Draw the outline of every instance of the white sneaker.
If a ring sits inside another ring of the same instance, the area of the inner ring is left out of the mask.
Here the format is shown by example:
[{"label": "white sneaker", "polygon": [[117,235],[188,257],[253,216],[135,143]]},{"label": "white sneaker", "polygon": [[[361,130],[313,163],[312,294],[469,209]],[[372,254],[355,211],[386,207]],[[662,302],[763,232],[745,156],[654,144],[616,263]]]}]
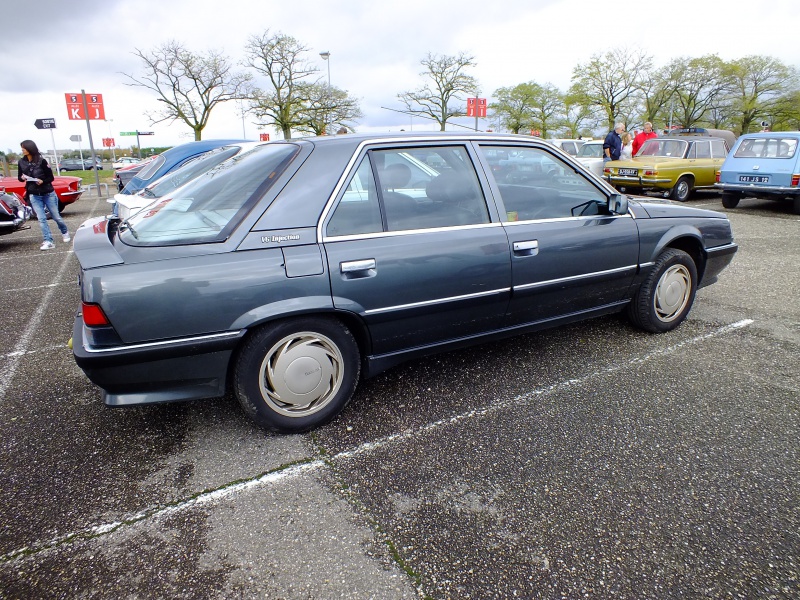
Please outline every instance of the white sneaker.
[{"label": "white sneaker", "polygon": [[54,243],[50,241],[46,241],[41,245],[40,250],[46,250],[53,249],[54,247]]},{"label": "white sneaker", "polygon": [[70,242],[71,238],[69,233],[68,232],[62,235],[63,242]]}]

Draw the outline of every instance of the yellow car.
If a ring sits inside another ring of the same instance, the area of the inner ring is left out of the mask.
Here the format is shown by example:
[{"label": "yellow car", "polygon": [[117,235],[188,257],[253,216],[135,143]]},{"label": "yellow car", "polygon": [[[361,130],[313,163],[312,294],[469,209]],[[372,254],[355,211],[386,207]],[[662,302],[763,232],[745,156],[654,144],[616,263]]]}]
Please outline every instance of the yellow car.
[{"label": "yellow car", "polygon": [[627,193],[638,194],[644,191],[660,191],[674,200],[686,201],[693,190],[699,188],[714,188],[716,171],[719,170],[728,152],[728,144],[722,137],[688,136],[668,136],[647,140],[634,158],[629,160],[609,161],[603,166],[603,175],[612,185]]}]

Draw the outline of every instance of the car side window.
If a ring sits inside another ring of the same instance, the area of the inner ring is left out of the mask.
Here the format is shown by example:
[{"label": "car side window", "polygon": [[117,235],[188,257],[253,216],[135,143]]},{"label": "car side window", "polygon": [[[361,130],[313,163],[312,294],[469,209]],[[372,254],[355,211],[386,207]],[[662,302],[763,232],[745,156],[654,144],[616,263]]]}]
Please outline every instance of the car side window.
[{"label": "car side window", "polygon": [[386,231],[391,232],[489,223],[490,219],[486,201],[473,165],[464,146],[443,146],[439,147],[404,148],[386,150],[371,150],[366,154],[344,192],[326,228],[326,236],[353,235]]},{"label": "car side window", "polygon": [[711,158],[711,154],[709,141],[700,140],[695,142],[694,146],[694,150],[696,154],[696,158],[701,159]]},{"label": "car side window", "polygon": [[711,140],[711,149],[712,157],[716,159],[719,158],[725,158],[727,154],[727,150],[724,141],[720,140]]},{"label": "car side window", "polygon": [[487,204],[474,167],[465,148],[461,146],[441,146],[443,147],[407,148],[384,150],[374,150],[369,153],[375,167],[379,196],[382,202],[388,231],[398,231],[481,224],[490,222]]},{"label": "car side window", "polygon": [[379,204],[372,168],[368,157],[366,156],[348,184],[332,217],[327,225],[326,234],[330,236],[339,236],[381,232],[382,226]]},{"label": "car side window", "polygon": [[[574,168],[554,155],[539,148],[504,146],[481,146],[481,150],[491,167],[505,210],[503,222],[561,218],[605,214],[607,210],[607,197]],[[505,156],[508,158],[491,160],[491,156]]]}]

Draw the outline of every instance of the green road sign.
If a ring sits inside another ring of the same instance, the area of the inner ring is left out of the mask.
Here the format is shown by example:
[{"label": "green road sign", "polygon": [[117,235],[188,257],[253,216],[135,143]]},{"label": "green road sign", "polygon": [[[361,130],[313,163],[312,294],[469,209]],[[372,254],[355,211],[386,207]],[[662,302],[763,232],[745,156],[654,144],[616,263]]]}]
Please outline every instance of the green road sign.
[{"label": "green road sign", "polygon": [[123,136],[136,136],[137,134],[136,130],[132,132],[120,132],[120,135]]}]

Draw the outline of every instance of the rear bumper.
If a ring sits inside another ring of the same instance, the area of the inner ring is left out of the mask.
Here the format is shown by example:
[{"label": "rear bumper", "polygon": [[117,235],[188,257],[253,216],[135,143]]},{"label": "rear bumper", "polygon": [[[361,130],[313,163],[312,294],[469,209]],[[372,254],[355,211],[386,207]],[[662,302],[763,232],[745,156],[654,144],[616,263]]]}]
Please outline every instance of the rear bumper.
[{"label": "rear bumper", "polygon": [[84,192],[84,188],[80,188],[79,190],[75,191],[69,191],[63,192],[58,196],[60,201],[64,204],[69,204],[74,202],[78,200]]},{"label": "rear bumper", "polygon": [[626,187],[632,187],[646,189],[670,189],[674,186],[672,180],[667,178],[651,178],[637,177],[615,176],[607,176],[607,179],[612,185]]},{"label": "rear bumper", "polygon": [[770,195],[787,196],[800,196],[800,187],[769,186],[750,184],[722,183],[715,183],[715,188],[725,191],[743,193],[741,194],[756,196]]},{"label": "rear bumper", "polygon": [[90,380],[102,389],[103,401],[110,406],[123,406],[189,400],[222,396],[225,392],[228,369],[232,354],[246,330],[158,342],[110,347],[92,347],[87,345],[82,317],[77,314],[73,329],[73,352],[76,362]]}]

